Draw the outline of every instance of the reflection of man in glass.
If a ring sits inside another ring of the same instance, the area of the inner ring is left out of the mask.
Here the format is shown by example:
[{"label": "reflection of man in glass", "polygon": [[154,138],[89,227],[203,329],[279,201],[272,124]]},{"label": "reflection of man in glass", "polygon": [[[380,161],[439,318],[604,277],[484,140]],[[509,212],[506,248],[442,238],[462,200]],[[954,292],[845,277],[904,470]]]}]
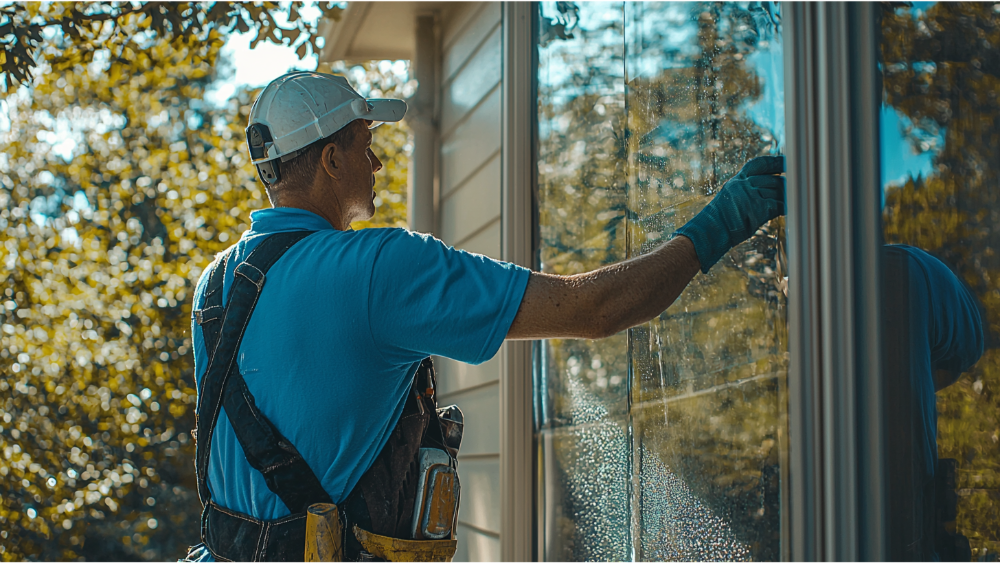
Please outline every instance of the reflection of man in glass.
[{"label": "reflection of man in glass", "polygon": [[954,535],[954,527],[944,525],[955,520],[954,466],[952,460],[937,460],[937,416],[935,392],[953,383],[977,362],[984,350],[984,331],[979,306],[971,291],[944,263],[920,249],[903,245],[891,245],[884,248],[883,337],[887,403],[887,451],[889,494],[889,531],[891,560],[970,560],[969,544],[965,537]]}]

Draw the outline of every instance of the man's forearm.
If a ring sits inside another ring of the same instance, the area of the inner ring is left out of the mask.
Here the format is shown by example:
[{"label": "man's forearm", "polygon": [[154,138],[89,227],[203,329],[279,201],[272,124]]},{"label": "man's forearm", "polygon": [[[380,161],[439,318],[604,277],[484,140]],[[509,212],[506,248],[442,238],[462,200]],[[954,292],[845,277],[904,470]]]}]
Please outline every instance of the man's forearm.
[{"label": "man's forearm", "polygon": [[674,302],[701,267],[693,245],[689,239],[679,235],[648,254],[582,274],[567,276],[532,273],[518,313],[507,335],[508,339],[573,338],[603,338],[656,317]]},{"label": "man's forearm", "polygon": [[592,272],[598,284],[605,293],[602,298],[605,337],[656,318],[674,302],[700,269],[700,264],[692,242],[687,237],[679,236],[663,244],[648,254]]}]

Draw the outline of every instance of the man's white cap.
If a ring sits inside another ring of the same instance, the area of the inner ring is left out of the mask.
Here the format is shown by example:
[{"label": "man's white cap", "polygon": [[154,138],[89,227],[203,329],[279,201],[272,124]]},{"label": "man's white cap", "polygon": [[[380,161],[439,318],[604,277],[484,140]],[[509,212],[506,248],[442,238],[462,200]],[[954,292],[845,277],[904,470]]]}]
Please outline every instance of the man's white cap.
[{"label": "man's white cap", "polygon": [[253,164],[258,165],[280,158],[283,162],[294,158],[305,147],[338,131],[353,121],[359,119],[371,120],[376,123],[400,121],[408,108],[402,99],[365,99],[342,76],[310,72],[293,72],[275,79],[266,86],[251,108],[247,133],[247,140]]}]

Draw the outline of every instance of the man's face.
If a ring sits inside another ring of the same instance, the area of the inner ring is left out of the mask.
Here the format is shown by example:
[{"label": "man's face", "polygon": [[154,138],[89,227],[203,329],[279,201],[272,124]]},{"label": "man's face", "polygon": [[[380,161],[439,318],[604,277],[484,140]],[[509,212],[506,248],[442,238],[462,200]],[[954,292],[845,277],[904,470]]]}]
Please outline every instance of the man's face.
[{"label": "man's face", "polygon": [[351,216],[351,221],[367,220],[373,216],[375,209],[374,202],[375,194],[373,190],[375,183],[375,173],[382,169],[382,164],[371,148],[373,136],[368,127],[369,122],[362,120],[357,120],[348,125],[357,129],[353,142],[350,146],[345,148],[343,161],[345,168],[343,185],[345,189],[344,197]]}]

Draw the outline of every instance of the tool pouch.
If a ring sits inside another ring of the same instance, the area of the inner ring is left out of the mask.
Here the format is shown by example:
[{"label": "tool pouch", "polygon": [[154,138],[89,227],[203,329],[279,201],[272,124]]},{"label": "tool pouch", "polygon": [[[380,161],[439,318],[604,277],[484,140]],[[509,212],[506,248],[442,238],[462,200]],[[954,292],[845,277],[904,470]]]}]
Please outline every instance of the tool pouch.
[{"label": "tool pouch", "polygon": [[958,463],[956,459],[938,459],[938,462],[933,482],[935,503],[932,513],[934,528],[931,533],[934,549],[929,555],[940,561],[970,561],[972,557],[971,547],[968,538],[962,534],[958,533],[956,524],[958,496],[956,492]]},{"label": "tool pouch", "polygon": [[414,562],[419,561],[450,562],[457,549],[457,540],[453,539],[435,540],[408,540],[379,535],[366,531],[355,525],[353,529],[353,533],[367,554],[374,560],[397,562]]},{"label": "tool pouch", "polygon": [[418,540],[439,540],[451,538],[460,498],[460,483],[457,471],[457,463],[447,451],[435,448],[421,448],[418,455],[419,463],[418,483],[411,529],[411,538]]},{"label": "tool pouch", "polygon": [[446,448],[451,457],[457,459],[459,449],[461,444],[464,428],[464,415],[460,408],[456,405],[451,405],[436,409]]},{"label": "tool pouch", "polygon": [[[457,406],[438,408],[434,396],[435,381],[433,364],[429,358],[424,360],[415,375],[412,387],[413,400],[407,402],[396,426],[382,450],[343,503],[342,510],[345,527],[350,531],[356,526],[369,540],[372,549],[361,543],[356,533],[345,533],[345,557],[350,560],[363,561],[383,560],[398,561],[423,560],[450,560],[456,544],[439,542],[453,542],[460,494],[457,456],[462,437],[464,417]],[[403,549],[414,549],[413,555],[402,554]],[[451,544],[450,552],[441,552]]]}]

